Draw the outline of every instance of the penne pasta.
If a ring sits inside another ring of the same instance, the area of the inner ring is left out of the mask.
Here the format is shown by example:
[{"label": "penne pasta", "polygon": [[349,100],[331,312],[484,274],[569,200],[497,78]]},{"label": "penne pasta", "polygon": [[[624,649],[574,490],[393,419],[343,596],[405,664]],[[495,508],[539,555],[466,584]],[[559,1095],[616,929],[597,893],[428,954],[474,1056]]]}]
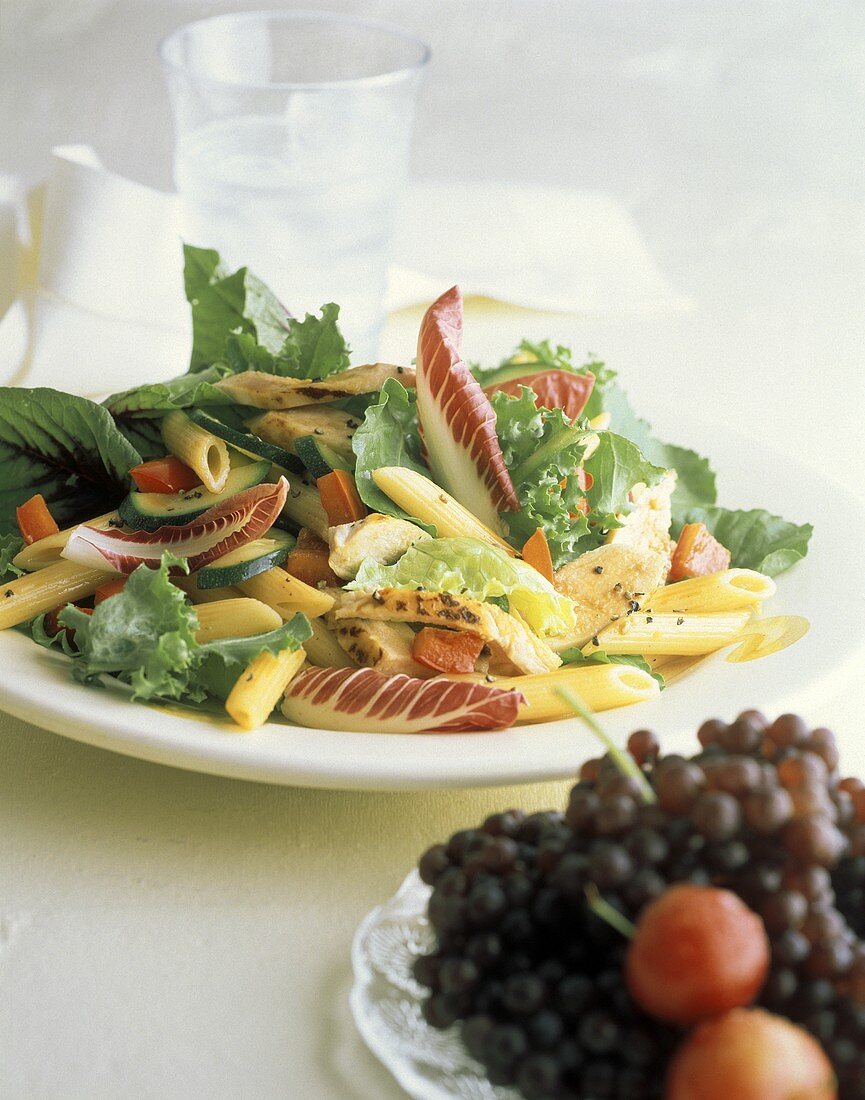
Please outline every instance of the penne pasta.
[{"label": "penne pasta", "polygon": [[750,611],[675,614],[663,612],[655,614],[640,611],[620,620],[599,632],[583,650],[587,654],[599,648],[610,654],[643,655],[659,654],[681,656],[693,656],[710,653],[731,643],[738,638],[751,618]]},{"label": "penne pasta", "polygon": [[752,608],[774,595],[777,587],[771,578],[753,570],[734,568],[669,584],[655,591],[644,603],[644,607],[660,612],[716,612]]},{"label": "penne pasta", "polygon": [[277,611],[283,619],[288,620],[299,611],[312,619],[323,615],[334,606],[334,597],[325,592],[311,586],[287,573],[282,567],[276,567],[240,583],[236,586],[241,593],[261,601]]},{"label": "penne pasta", "polygon": [[304,648],[294,651],[284,650],[277,654],[265,651],[255,657],[238,679],[225,702],[225,709],[233,720],[244,730],[256,729],[267,721],[291,681],[299,671],[306,658]]},{"label": "penne pasta", "polygon": [[[13,559],[13,563],[17,568],[32,572],[61,561],[61,554],[74,530],[81,525],[77,524],[37,541],[23,548]],[[120,523],[116,510],[82,522],[86,525],[101,529],[107,528],[112,520]]]},{"label": "penne pasta", "polygon": [[73,562],[63,560],[11,581],[0,586],[0,629],[10,628],[33,619],[42,613],[92,595],[99,586],[119,576],[116,572],[86,567]]},{"label": "penne pasta", "polygon": [[480,521],[466,508],[430,479],[410,469],[402,467],[383,467],[371,472],[377,487],[406,512],[425,523],[434,524],[439,538],[463,537],[474,538],[503,550],[512,556],[516,556],[515,550],[500,536]]},{"label": "penne pasta", "polygon": [[653,672],[661,673],[667,685],[681,678],[708,658],[709,654],[690,656],[666,656],[660,655],[647,657],[647,661]]},{"label": "penne pasta", "polygon": [[272,608],[258,600],[246,597],[224,599],[202,604],[196,608],[199,624],[196,634],[196,640],[201,644],[229,637],[245,638],[269,632],[279,628],[283,621],[281,616]]},{"label": "penne pasta", "polygon": [[629,705],[658,697],[660,693],[659,684],[648,672],[628,665],[600,665],[564,667],[553,672],[511,677],[495,677],[472,674],[465,676],[447,676],[443,678],[461,680],[468,679],[506,690],[519,690],[526,697],[526,703],[520,707],[519,722],[535,722],[550,721],[573,717],[573,711],[557,692],[560,687],[567,687],[576,693],[588,709],[596,712]]},{"label": "penne pasta", "polygon": [[230,469],[230,460],[226,442],[196,424],[183,411],[171,411],[162,419],[162,437],[167,449],[196,473],[205,487],[211,492],[221,492],[225,486]]},{"label": "penne pasta", "polygon": [[329,525],[328,519],[322,504],[317,488],[293,476],[290,480],[290,486],[282,514],[299,527],[306,527],[325,541],[327,541]]}]

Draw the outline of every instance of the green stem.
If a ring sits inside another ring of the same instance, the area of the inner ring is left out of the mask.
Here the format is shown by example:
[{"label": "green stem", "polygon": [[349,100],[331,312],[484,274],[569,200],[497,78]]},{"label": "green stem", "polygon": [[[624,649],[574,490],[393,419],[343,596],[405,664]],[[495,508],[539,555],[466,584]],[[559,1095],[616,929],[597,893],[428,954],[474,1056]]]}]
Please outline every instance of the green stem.
[{"label": "green stem", "polygon": [[574,712],[592,731],[604,745],[616,765],[623,774],[635,781],[645,802],[652,803],[657,802],[657,797],[646,777],[633,758],[626,752],[617,747],[576,694],[569,688],[560,685],[557,689],[558,694],[571,708]]},{"label": "green stem", "polygon": [[512,479],[515,484],[523,484],[535,470],[542,469],[548,467],[557,453],[583,438],[593,433],[582,428],[570,427],[556,432],[544,443],[511,472]]},{"label": "green stem", "polygon": [[589,908],[601,919],[628,939],[632,939],[636,932],[636,926],[618,910],[603,898],[594,883],[590,883],[584,888]]}]

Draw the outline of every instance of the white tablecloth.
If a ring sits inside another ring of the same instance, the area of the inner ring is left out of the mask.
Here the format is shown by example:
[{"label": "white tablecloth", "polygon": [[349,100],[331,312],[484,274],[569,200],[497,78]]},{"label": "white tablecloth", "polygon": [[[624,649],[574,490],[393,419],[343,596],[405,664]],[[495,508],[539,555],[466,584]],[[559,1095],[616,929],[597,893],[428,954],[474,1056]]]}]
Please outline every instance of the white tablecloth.
[{"label": "white tablecloth", "polygon": [[[636,405],[674,438],[679,408],[698,406],[703,417],[761,435],[784,452],[811,455],[822,471],[856,490],[865,475],[863,352],[865,341],[865,205],[861,185],[865,17],[859,4],[707,5],[701,2],[464,0],[335,0],[327,6],[396,20],[428,37],[436,53],[419,119],[414,166],[428,178],[499,178],[608,191],[634,214],[661,269],[698,309],[666,319],[580,319],[501,312],[478,320],[466,348],[506,350],[517,335],[547,336],[603,356],[624,373]],[[89,749],[0,715],[0,1097],[18,1100],[54,1098],[288,1097],[299,1100],[396,1100],[402,1093],[360,1047],[347,1018],[348,946],[360,916],[395,888],[424,845],[504,804],[560,805],[567,784],[498,791],[373,795],[283,790],[172,771]],[[169,185],[167,110],[152,49],[158,37],[182,21],[229,6],[223,3],[46,0],[4,6],[0,28],[0,170],[42,178],[52,144],[91,141],[113,168],[155,185]],[[812,718],[834,724],[851,746],[859,737],[861,708],[836,695]],[[388,333],[388,349],[405,351],[413,319],[398,316]]]}]

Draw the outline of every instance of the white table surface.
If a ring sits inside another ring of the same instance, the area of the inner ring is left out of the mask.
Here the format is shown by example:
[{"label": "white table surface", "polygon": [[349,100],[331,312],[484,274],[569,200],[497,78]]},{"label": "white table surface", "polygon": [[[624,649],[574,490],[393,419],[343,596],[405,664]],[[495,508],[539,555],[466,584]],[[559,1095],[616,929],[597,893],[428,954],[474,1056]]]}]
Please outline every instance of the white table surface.
[{"label": "white table surface", "polygon": [[[666,320],[595,320],[508,313],[484,320],[467,340],[505,350],[519,335],[547,336],[599,354],[623,372],[638,408],[674,439],[678,408],[696,406],[703,417],[764,437],[783,452],[811,455],[822,472],[861,492],[865,463],[861,418],[865,407],[865,136],[865,8],[856,3],[572,2],[562,0],[331,0],[327,7],[398,21],[429,39],[435,54],[418,122],[414,172],[430,178],[502,178],[608,190],[634,213],[654,258],[677,287],[697,300],[696,311]],[[0,1098],[213,1097],[394,1100],[403,1094],[357,1042],[346,1011],[351,933],[364,912],[393,890],[425,845],[505,804],[561,805],[567,783],[487,791],[375,795],[288,790],[188,774],[89,749],[0,715]],[[91,141],[109,166],[152,184],[169,185],[170,125],[153,46],[173,26],[230,5],[139,0],[0,0],[0,170],[40,179],[56,142]],[[850,763],[865,765],[859,741],[862,688],[829,698],[814,719],[837,727]],[[391,326],[387,348],[407,355],[412,321],[404,317]]]}]

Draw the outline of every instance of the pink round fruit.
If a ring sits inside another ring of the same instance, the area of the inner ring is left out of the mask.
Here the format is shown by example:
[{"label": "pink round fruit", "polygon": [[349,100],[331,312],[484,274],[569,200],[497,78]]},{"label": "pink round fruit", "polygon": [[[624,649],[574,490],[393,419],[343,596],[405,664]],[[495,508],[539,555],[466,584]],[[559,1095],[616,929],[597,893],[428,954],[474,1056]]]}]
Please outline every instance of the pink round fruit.
[{"label": "pink round fruit", "polygon": [[686,1025],[751,1003],[761,989],[769,967],[770,946],[762,920],[732,891],[685,884],[671,887],[644,909],[628,951],[626,963],[626,981],[632,997],[648,1014],[667,1022]]},{"label": "pink round fruit", "polygon": [[837,1092],[832,1066],[821,1046],[808,1032],[784,1019],[760,1009],[739,1009],[700,1023],[674,1055],[667,1078],[664,1100],[823,1100],[836,1100]]}]

